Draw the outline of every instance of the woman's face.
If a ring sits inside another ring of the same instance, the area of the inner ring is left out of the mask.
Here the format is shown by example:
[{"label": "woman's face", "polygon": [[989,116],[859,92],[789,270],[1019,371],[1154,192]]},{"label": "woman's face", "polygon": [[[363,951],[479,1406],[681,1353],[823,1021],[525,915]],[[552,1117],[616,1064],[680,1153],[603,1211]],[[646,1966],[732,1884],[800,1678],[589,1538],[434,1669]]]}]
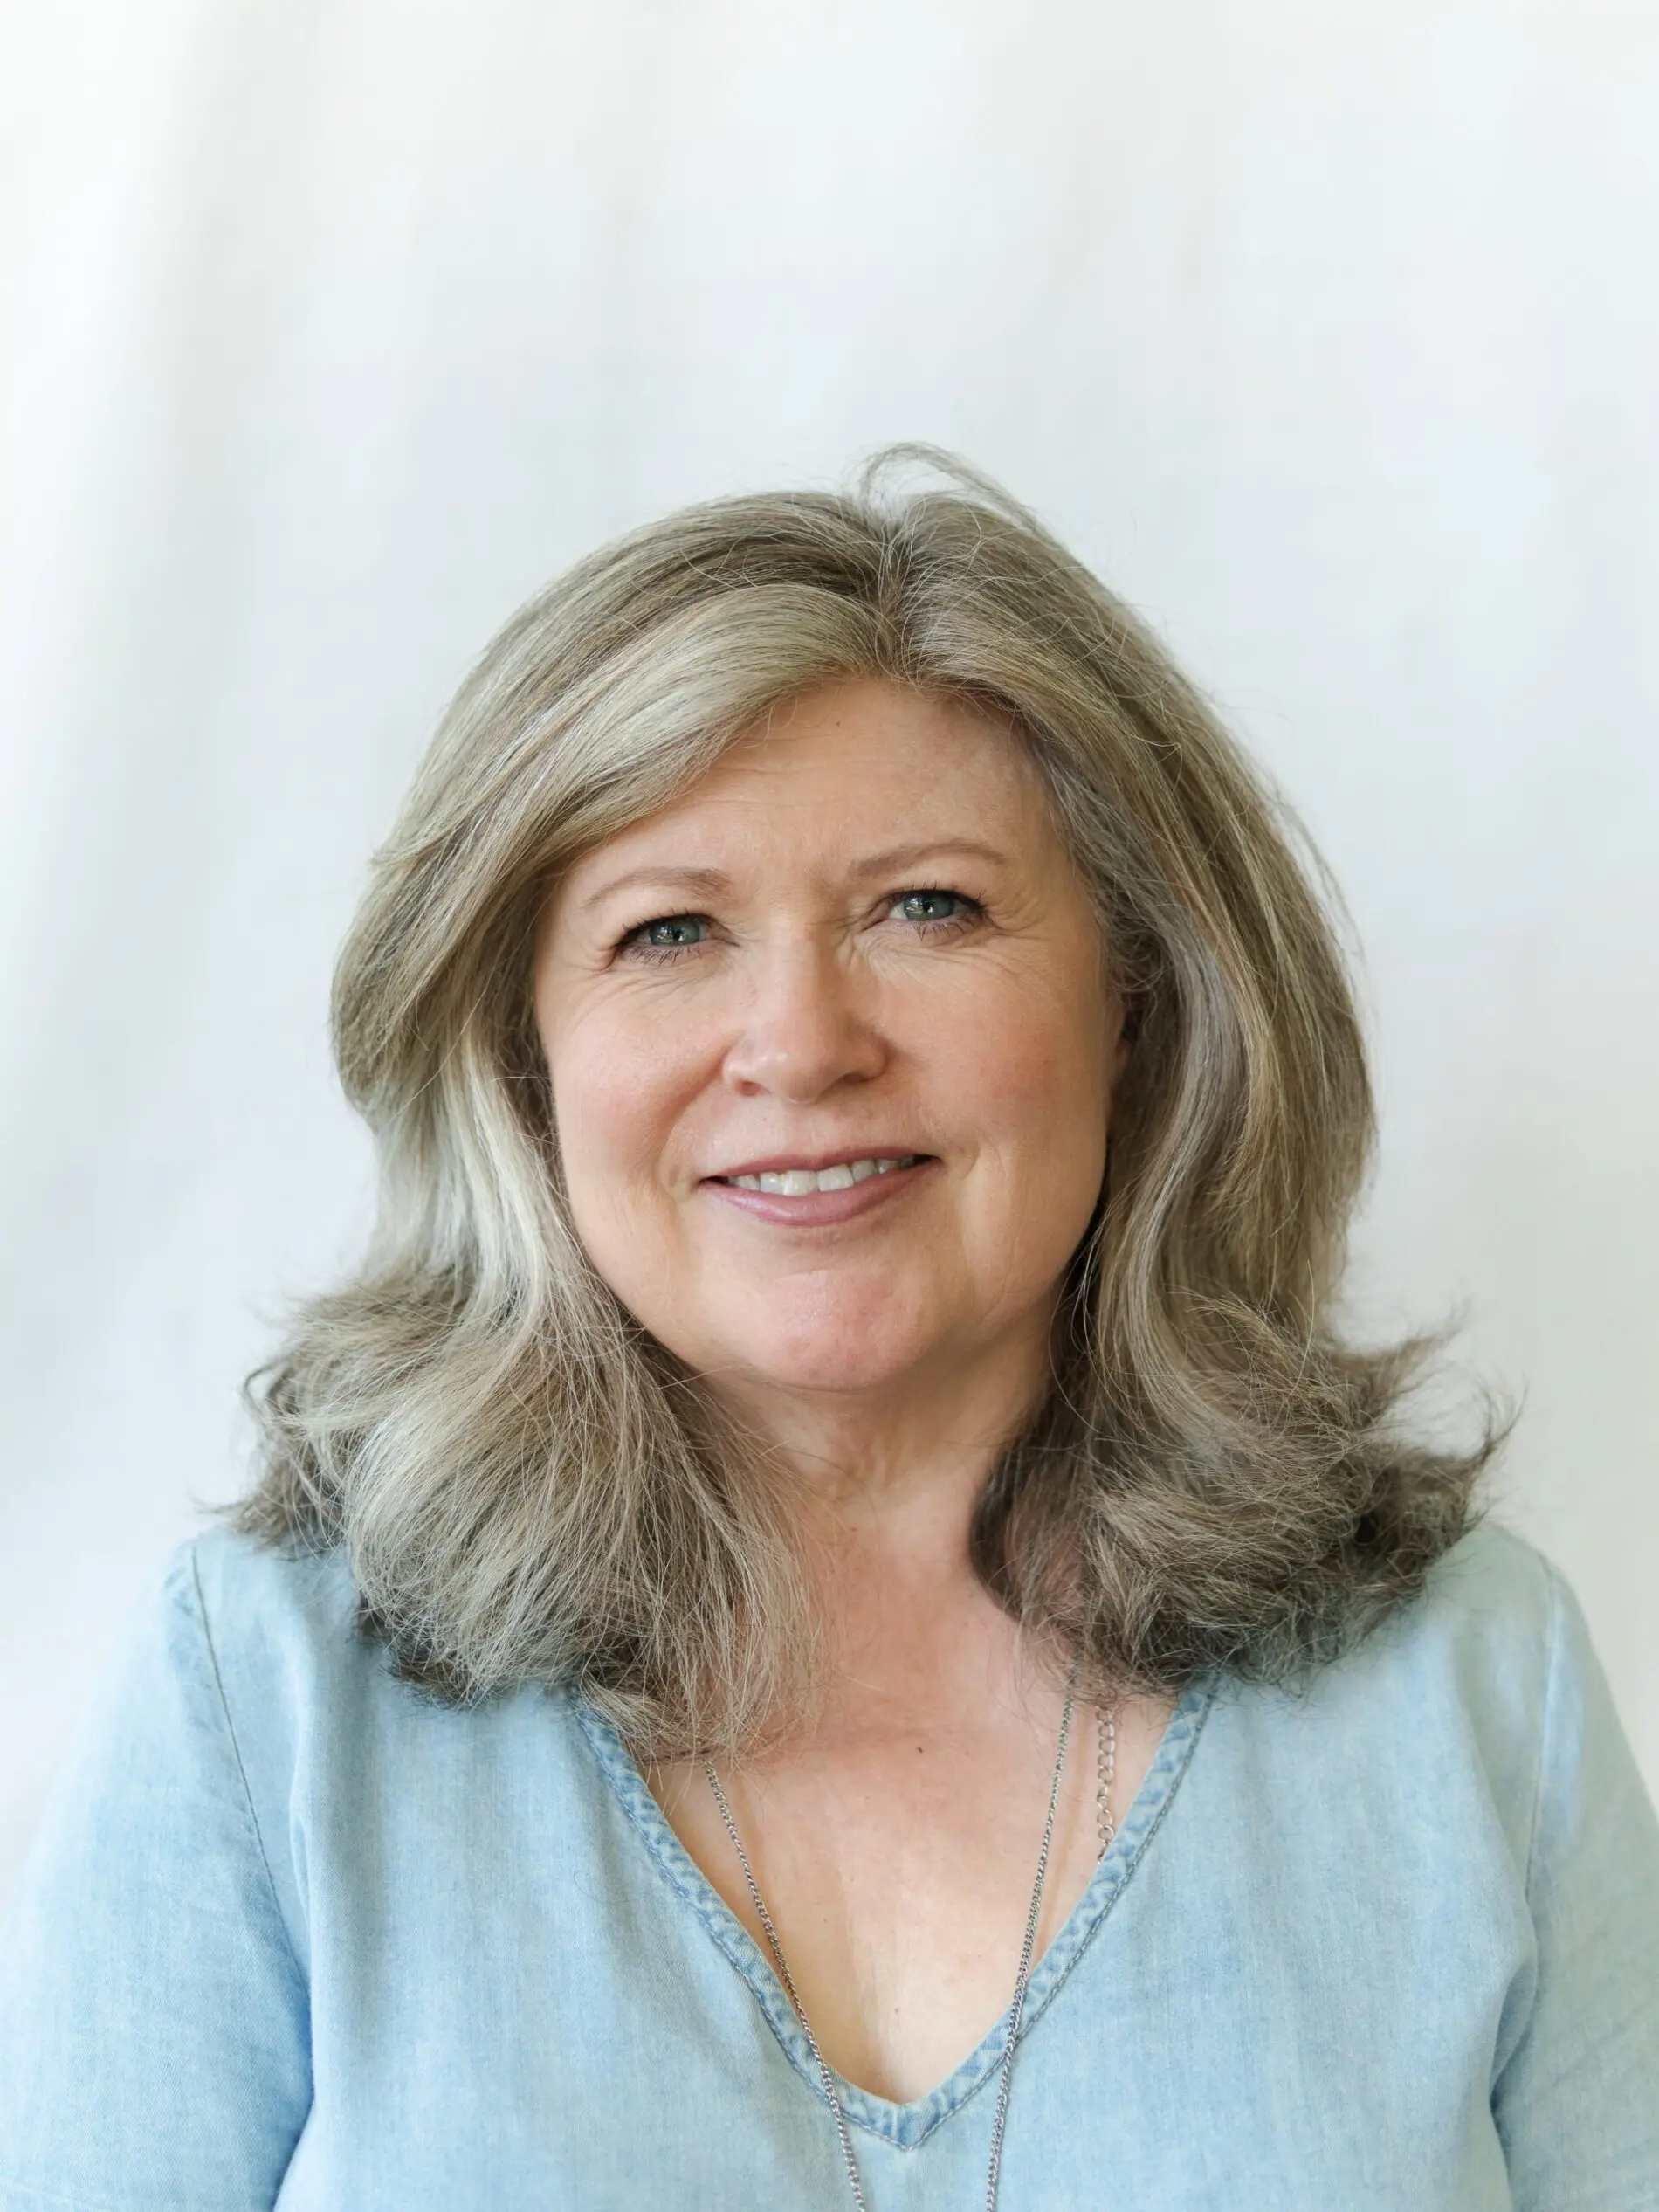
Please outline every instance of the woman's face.
[{"label": "woman's face", "polygon": [[592,1260],[636,1318],[683,1361],[747,1402],[768,1392],[885,1394],[920,1381],[947,1387],[976,1361],[1023,1349],[1038,1381],[1058,1285],[1101,1189],[1110,1092],[1121,1060],[1121,1006],[1105,979],[1098,925],[1024,755],[1007,731],[970,706],[873,680],[803,694],[739,742],[687,796],[589,852],[568,871],[550,903],[537,948],[535,994],[574,1223]]}]

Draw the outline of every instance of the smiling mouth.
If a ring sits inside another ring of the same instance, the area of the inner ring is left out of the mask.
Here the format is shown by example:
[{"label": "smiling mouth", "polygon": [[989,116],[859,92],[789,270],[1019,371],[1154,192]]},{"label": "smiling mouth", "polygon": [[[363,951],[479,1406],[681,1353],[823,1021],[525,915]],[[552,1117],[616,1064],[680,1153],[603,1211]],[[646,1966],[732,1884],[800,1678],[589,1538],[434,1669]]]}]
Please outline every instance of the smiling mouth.
[{"label": "smiling mouth", "polygon": [[834,1163],[819,1168],[794,1166],[709,1178],[733,1188],[776,1196],[804,1197],[822,1192],[846,1190],[871,1179],[919,1165],[926,1155],[908,1154],[873,1155]]}]

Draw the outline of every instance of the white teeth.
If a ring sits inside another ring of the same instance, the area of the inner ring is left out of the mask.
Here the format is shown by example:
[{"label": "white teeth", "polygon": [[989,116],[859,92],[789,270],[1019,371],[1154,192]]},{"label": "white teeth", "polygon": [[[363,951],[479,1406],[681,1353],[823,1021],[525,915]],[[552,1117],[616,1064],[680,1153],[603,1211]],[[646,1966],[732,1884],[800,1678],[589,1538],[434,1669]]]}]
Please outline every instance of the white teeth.
[{"label": "white teeth", "polygon": [[915,1154],[866,1159],[834,1165],[819,1171],[800,1168],[733,1175],[729,1180],[737,1188],[777,1196],[804,1196],[819,1191],[846,1189],[875,1175],[914,1164]]}]

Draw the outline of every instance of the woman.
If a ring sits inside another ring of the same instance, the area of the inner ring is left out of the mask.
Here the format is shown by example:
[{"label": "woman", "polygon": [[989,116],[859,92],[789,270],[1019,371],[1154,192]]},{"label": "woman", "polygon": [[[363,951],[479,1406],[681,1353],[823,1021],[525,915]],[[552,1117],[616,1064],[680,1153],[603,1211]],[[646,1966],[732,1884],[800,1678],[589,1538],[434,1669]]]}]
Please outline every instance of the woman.
[{"label": "woman", "polygon": [[908,494],[882,469],[853,497],[756,497],[684,513],[591,558],[510,624],[460,692],[377,868],[337,978],[337,1051],[384,1168],[379,1232],[358,1277],[305,1312],[261,1394],[265,1460],[237,1524],[175,1559],[60,1795],[11,1922],[4,1974],[0,2205],[106,2207],[948,2206],[1600,2208],[1659,2204],[1659,1839],[1571,1596],[1525,1545],[1471,1522],[1482,1461],[1409,1440],[1399,1405],[1422,1343],[1376,1352],[1342,1341],[1331,1307],[1370,1123],[1360,1035],[1332,934],[1257,782],[1157,645],[1028,515],[968,474]]}]

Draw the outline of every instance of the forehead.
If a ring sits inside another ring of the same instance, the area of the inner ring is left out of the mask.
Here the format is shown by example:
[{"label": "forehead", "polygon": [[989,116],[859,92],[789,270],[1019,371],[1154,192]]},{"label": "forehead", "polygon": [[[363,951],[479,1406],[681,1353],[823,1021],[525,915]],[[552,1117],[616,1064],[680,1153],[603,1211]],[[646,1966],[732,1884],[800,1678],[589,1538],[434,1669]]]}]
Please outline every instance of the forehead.
[{"label": "forehead", "polygon": [[1012,857],[1050,851],[1056,842],[1040,778],[1011,720],[971,701],[872,680],[823,686],[783,703],[734,741],[709,771],[671,803],[610,837],[575,863],[566,879],[568,886],[658,857],[684,858],[692,846],[754,850],[772,844],[809,851],[830,868],[839,856],[852,861],[873,837],[886,845],[960,838],[995,843]]},{"label": "forehead", "polygon": [[1026,755],[1009,717],[969,699],[928,692],[880,679],[863,679],[820,686],[781,702],[733,742],[698,789],[704,794],[763,780],[799,779],[854,770],[901,777],[920,774],[934,782],[947,765],[1007,785],[1030,775]]}]

